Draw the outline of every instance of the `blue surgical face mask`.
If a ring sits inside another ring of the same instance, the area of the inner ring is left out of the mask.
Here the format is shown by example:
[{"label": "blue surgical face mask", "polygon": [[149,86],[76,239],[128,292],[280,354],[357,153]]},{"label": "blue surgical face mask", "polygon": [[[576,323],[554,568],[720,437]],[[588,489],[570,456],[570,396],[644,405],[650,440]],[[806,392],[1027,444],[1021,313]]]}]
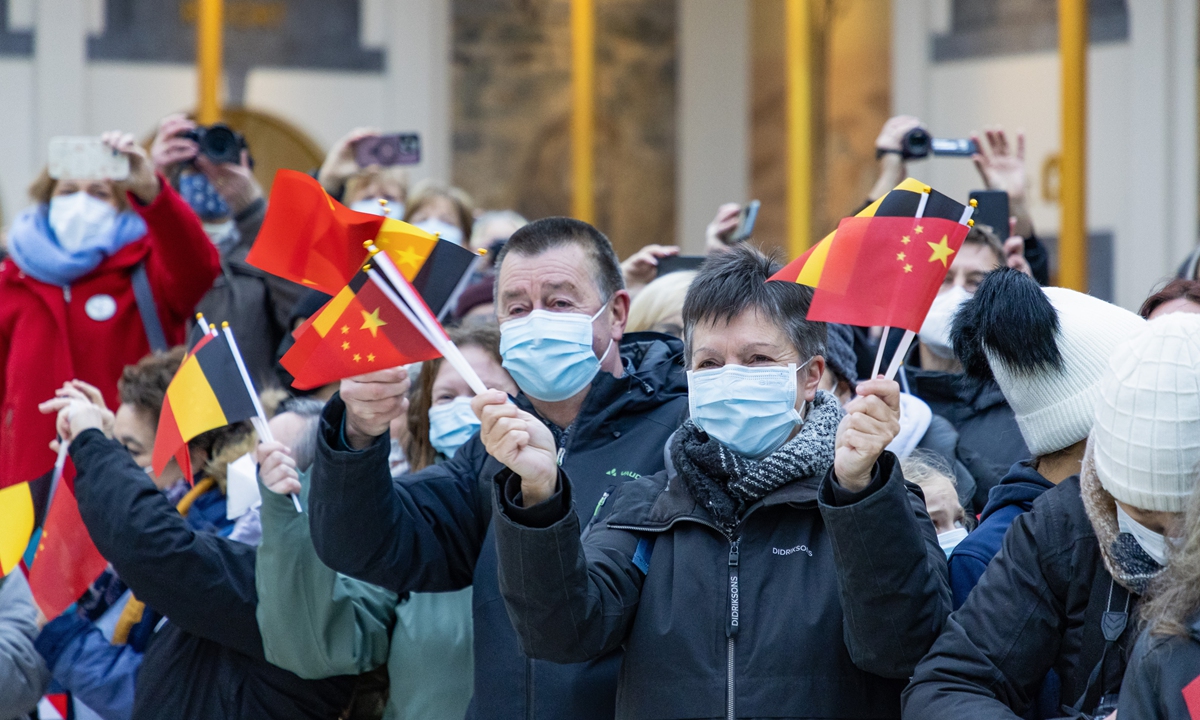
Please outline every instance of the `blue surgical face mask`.
[{"label": "blue surgical face mask", "polygon": [[430,424],[430,442],[436,451],[447,457],[453,457],[459,448],[469,440],[479,429],[481,423],[470,407],[471,397],[459,396],[449,402],[431,406],[428,412]]},{"label": "blue surgical face mask", "polygon": [[387,205],[380,204],[380,198],[376,197],[368,197],[356,201],[349,206],[350,209],[359,212],[398,219],[403,217],[405,210],[405,203],[396,201],[388,201]]},{"label": "blue surgical face mask", "polygon": [[457,226],[445,222],[437,218],[429,218],[412,224],[432,234],[439,235],[440,239],[445,240],[462,246],[464,237],[462,229]]},{"label": "blue surgical face mask", "polygon": [[228,217],[232,214],[228,205],[224,199],[210,182],[206,176],[200,173],[183,174],[179,179],[179,193],[202,221],[210,222]]},{"label": "blue surgical face mask", "polygon": [[795,428],[803,422],[802,415],[796,408],[798,370],[808,365],[811,359],[798,368],[794,363],[787,366],[752,367],[728,365],[716,370],[688,371],[690,419],[707,434],[738,454],[757,460],[769,455],[785,443]]},{"label": "blue surgical face mask", "polygon": [[611,350],[613,344],[610,340],[602,358],[597,358],[592,348],[593,336],[592,322],[608,307],[607,300],[594,315],[533,310],[528,316],[505,322],[500,326],[501,334],[500,349],[502,364],[525,394],[535,399],[547,402],[557,402],[572,397],[587,387],[597,374],[603,360]]},{"label": "blue surgical face mask", "polygon": [[940,533],[937,536],[940,546],[948,559],[956,546],[964,539],[968,536],[968,532],[965,528],[957,527],[955,529]]}]

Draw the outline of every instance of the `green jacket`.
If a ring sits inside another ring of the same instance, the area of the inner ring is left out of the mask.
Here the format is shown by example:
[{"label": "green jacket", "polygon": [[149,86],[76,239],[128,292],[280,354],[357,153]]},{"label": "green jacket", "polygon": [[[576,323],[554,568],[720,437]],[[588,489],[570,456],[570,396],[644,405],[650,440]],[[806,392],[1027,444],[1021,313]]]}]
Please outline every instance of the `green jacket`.
[{"label": "green jacket", "polygon": [[[383,717],[387,720],[462,720],[473,692],[473,641],[471,588],[448,593],[414,593],[402,600],[390,591],[337,573],[320,562],[312,544],[307,513],[297,513],[290,499],[262,488],[262,542],[257,553],[256,580],[259,599],[257,617],[268,661],[308,679],[369,672],[387,662],[391,694]],[[302,475],[304,504],[307,508],[307,474]]]}]

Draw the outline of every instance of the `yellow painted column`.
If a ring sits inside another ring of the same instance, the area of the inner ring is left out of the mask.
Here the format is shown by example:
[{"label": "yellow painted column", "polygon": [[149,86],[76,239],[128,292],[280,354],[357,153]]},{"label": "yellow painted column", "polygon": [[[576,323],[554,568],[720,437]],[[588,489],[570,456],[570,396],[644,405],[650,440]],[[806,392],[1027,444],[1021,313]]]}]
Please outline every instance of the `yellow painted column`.
[{"label": "yellow painted column", "polygon": [[786,185],[787,211],[787,245],[789,256],[796,257],[809,247],[812,223],[813,135],[813,115],[812,0],[786,0],[785,13],[785,36],[787,140]]},{"label": "yellow painted column", "polygon": [[1059,0],[1058,5],[1061,73],[1062,155],[1060,170],[1060,227],[1058,284],[1064,287],[1086,292],[1088,277],[1088,239],[1087,235],[1086,178],[1087,125],[1086,118],[1087,90],[1088,0]]},{"label": "yellow painted column", "polygon": [[595,13],[594,0],[571,0],[572,84],[571,152],[572,170],[572,216],[590,223],[595,221],[594,175],[595,93]]},{"label": "yellow painted column", "polygon": [[197,121],[202,124],[211,124],[219,121],[221,117],[220,87],[223,62],[223,20],[224,0],[197,0],[197,56],[198,100]]}]

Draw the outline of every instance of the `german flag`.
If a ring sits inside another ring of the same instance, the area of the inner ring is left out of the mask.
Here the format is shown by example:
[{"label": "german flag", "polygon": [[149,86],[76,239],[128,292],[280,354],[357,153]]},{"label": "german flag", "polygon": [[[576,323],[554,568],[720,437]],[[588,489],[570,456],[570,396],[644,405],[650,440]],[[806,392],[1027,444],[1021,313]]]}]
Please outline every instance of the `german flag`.
[{"label": "german flag", "polygon": [[203,337],[185,359],[168,387],[161,411],[151,465],[156,474],[161,474],[172,456],[177,459],[186,479],[192,481],[192,470],[186,442],[207,431],[251,418],[256,415],[255,404],[238,367],[237,360],[226,336],[218,333]]},{"label": "german flag", "polygon": [[296,331],[296,344],[281,358],[281,364],[294,376],[293,387],[300,389],[316,388],[344,378],[378,370],[440,357],[439,353],[414,324],[415,319],[405,315],[371,276],[361,270],[327,305]]},{"label": "german flag", "polygon": [[[369,255],[364,244],[371,242],[386,253],[407,280],[416,284],[420,275],[453,278],[450,290],[426,300],[430,307],[439,310],[445,305],[461,277],[477,256],[473,252],[399,220],[353,211],[330,197],[315,179],[303,173],[281,169],[276,175],[265,219],[247,259],[248,263],[274,275],[335,295],[350,282]],[[423,284],[434,284],[432,278]]]},{"label": "german flag", "polygon": [[34,508],[29,483],[26,482],[0,489],[0,576],[5,576],[14,569],[21,559],[29,542],[35,526]]},{"label": "german flag", "polygon": [[[964,224],[968,216],[964,216],[965,206],[913,178],[907,178],[892,190],[853,216],[858,218],[881,217],[901,217],[914,218],[920,206],[922,193],[929,195],[922,217],[943,219]],[[836,229],[768,280],[794,282],[816,288],[820,286],[821,278],[832,245],[837,234]]]},{"label": "german flag", "polygon": [[815,287],[807,317],[811,320],[865,326],[901,327],[917,332],[947,272],[968,231],[971,209],[910,178],[855,216],[843,219],[835,233],[769,279],[790,281]]}]

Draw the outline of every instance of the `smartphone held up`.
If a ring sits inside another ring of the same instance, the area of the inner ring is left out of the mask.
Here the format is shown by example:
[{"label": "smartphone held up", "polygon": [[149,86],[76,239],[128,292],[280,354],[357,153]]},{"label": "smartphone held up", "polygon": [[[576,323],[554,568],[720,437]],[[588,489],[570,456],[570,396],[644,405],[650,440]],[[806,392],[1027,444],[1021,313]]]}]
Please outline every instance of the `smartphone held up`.
[{"label": "smartphone held up", "polygon": [[52,138],[49,143],[48,154],[48,170],[50,177],[57,180],[67,178],[82,180],[123,180],[129,177],[130,166],[128,157],[118,152],[108,145],[104,144],[99,137],[79,137],[61,136]]}]

